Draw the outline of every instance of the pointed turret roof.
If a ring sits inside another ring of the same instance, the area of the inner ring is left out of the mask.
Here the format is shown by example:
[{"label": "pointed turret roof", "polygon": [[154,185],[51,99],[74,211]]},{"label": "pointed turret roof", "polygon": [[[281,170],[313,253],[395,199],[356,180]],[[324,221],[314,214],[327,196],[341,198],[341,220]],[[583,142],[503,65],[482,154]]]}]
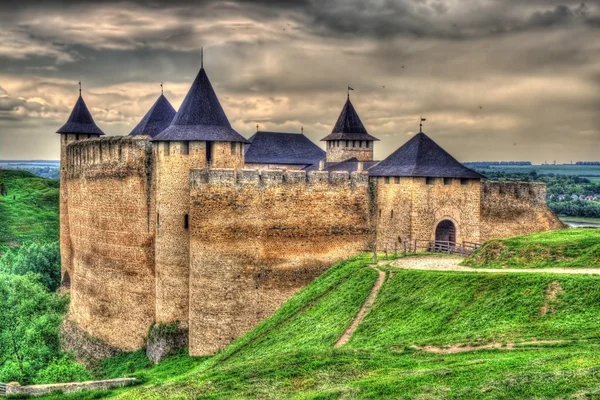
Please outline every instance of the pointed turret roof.
[{"label": "pointed turret roof", "polygon": [[85,134],[104,135],[104,133],[95,123],[81,95],[80,94],[67,122],[62,127],[56,131],[56,133],[67,134]]},{"label": "pointed turret roof", "polygon": [[163,131],[152,138],[153,141],[218,141],[247,143],[247,140],[232,128],[212,87],[204,68],[201,68],[182,104],[169,126]]},{"label": "pointed turret roof", "polygon": [[369,169],[369,176],[394,176],[417,177],[437,177],[483,179],[482,175],[466,167],[460,163],[424,133],[420,132],[377,165]]},{"label": "pointed turret roof", "polygon": [[131,132],[130,135],[148,135],[153,137],[167,128],[172,121],[176,113],[176,111],[165,96],[161,94],[154,104],[138,124]]},{"label": "pointed turret roof", "polygon": [[340,114],[331,134],[322,139],[322,141],[339,140],[356,140],[376,141],[380,140],[370,135],[369,135],[361,120],[351,102],[349,96]]}]

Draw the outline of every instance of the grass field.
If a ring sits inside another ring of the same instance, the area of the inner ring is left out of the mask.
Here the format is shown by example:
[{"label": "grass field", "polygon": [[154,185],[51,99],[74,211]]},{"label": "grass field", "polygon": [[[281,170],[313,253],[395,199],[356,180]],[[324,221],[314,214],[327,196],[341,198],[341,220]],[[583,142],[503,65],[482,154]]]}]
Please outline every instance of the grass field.
[{"label": "grass field", "polygon": [[0,196],[0,250],[0,255],[10,248],[18,247],[23,243],[29,241],[45,242],[50,241],[58,241],[59,233],[59,180],[40,178],[26,171],[0,170],[0,184],[4,184],[8,191],[7,196]]},{"label": "grass field", "polygon": [[[56,398],[84,399],[89,398],[214,399],[273,398],[323,399],[346,398],[494,399],[509,398],[595,398],[600,396],[600,292],[600,277],[539,274],[492,274],[402,270],[385,266],[387,278],[372,308],[347,344],[339,349],[332,346],[354,317],[376,278],[369,256],[364,255],[339,263],[291,299],[270,318],[215,356],[205,359],[178,356],[150,369],[139,352],[109,360],[103,368],[105,376],[132,375],[142,378],[142,385],[112,391],[80,393]],[[444,354],[433,354],[420,349],[424,346],[477,346],[485,343],[498,343],[502,348]]]},{"label": "grass field", "polygon": [[504,239],[500,239],[488,241],[477,251],[462,263],[474,267],[501,268],[547,268],[552,267],[575,268],[600,268],[600,229],[588,228],[578,228],[544,232]]}]

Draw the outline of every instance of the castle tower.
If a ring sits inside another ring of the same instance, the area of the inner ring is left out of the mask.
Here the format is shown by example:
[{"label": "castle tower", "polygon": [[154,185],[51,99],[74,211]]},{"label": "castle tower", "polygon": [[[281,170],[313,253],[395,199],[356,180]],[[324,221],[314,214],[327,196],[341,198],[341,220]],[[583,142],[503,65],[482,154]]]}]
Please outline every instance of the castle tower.
[{"label": "castle tower", "polygon": [[189,213],[190,193],[189,182],[191,169],[216,168],[241,168],[244,164],[244,144],[248,142],[232,128],[214,91],[203,66],[194,81],[180,108],[167,128],[153,137],[156,172],[156,200],[155,271],[157,284],[156,291],[156,323],[168,323],[188,320],[189,247]]},{"label": "castle tower", "polygon": [[340,162],[354,157],[359,161],[373,161],[373,152],[374,142],[380,140],[368,134],[368,133],[352,104],[348,95],[347,100],[333,129],[331,134],[321,140],[327,143],[326,148],[327,153],[326,158],[326,162]]},{"label": "castle tower", "polygon": [[143,135],[153,137],[164,130],[169,126],[176,114],[176,111],[162,92],[159,97],[135,128],[128,134],[132,136]]},{"label": "castle tower", "polygon": [[66,123],[56,131],[61,137],[60,176],[60,219],[61,267],[61,277],[63,287],[69,288],[73,272],[71,266],[71,248],[69,231],[66,169],[68,161],[67,158],[67,146],[69,143],[83,139],[95,138],[105,134],[95,123],[85,103],[81,94],[81,84],[80,82],[79,97]]}]

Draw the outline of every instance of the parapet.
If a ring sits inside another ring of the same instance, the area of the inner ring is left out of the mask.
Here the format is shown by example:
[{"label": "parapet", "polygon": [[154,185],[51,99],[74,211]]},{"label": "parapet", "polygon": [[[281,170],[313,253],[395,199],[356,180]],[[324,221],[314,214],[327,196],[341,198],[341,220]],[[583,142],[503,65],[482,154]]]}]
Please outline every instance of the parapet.
[{"label": "parapet", "polygon": [[71,143],[67,145],[67,173],[69,178],[76,177],[85,172],[89,172],[127,170],[149,170],[152,156],[152,145],[146,136],[110,136],[104,137],[80,140]]},{"label": "parapet", "polygon": [[484,198],[495,195],[507,195],[515,198],[515,199],[546,205],[546,184],[539,182],[505,181],[484,181],[482,184],[482,197]]},{"label": "parapet", "polygon": [[201,169],[191,170],[190,177],[190,186],[194,188],[207,184],[216,185],[220,184],[225,185],[252,185],[266,187],[280,185],[291,185],[296,184],[342,186],[357,187],[368,185],[368,172],[328,171],[312,171],[308,172],[300,170],[268,170],[246,169],[237,170],[231,169],[214,169]]}]

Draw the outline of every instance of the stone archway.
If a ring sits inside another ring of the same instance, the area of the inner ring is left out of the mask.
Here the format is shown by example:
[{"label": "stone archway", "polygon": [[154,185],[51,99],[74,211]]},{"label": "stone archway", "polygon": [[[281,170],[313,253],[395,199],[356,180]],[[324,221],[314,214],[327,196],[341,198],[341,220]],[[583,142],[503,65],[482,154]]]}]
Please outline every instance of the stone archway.
[{"label": "stone archway", "polygon": [[435,241],[448,242],[453,246],[456,242],[456,228],[455,223],[448,219],[445,219],[438,223],[435,232]]}]

